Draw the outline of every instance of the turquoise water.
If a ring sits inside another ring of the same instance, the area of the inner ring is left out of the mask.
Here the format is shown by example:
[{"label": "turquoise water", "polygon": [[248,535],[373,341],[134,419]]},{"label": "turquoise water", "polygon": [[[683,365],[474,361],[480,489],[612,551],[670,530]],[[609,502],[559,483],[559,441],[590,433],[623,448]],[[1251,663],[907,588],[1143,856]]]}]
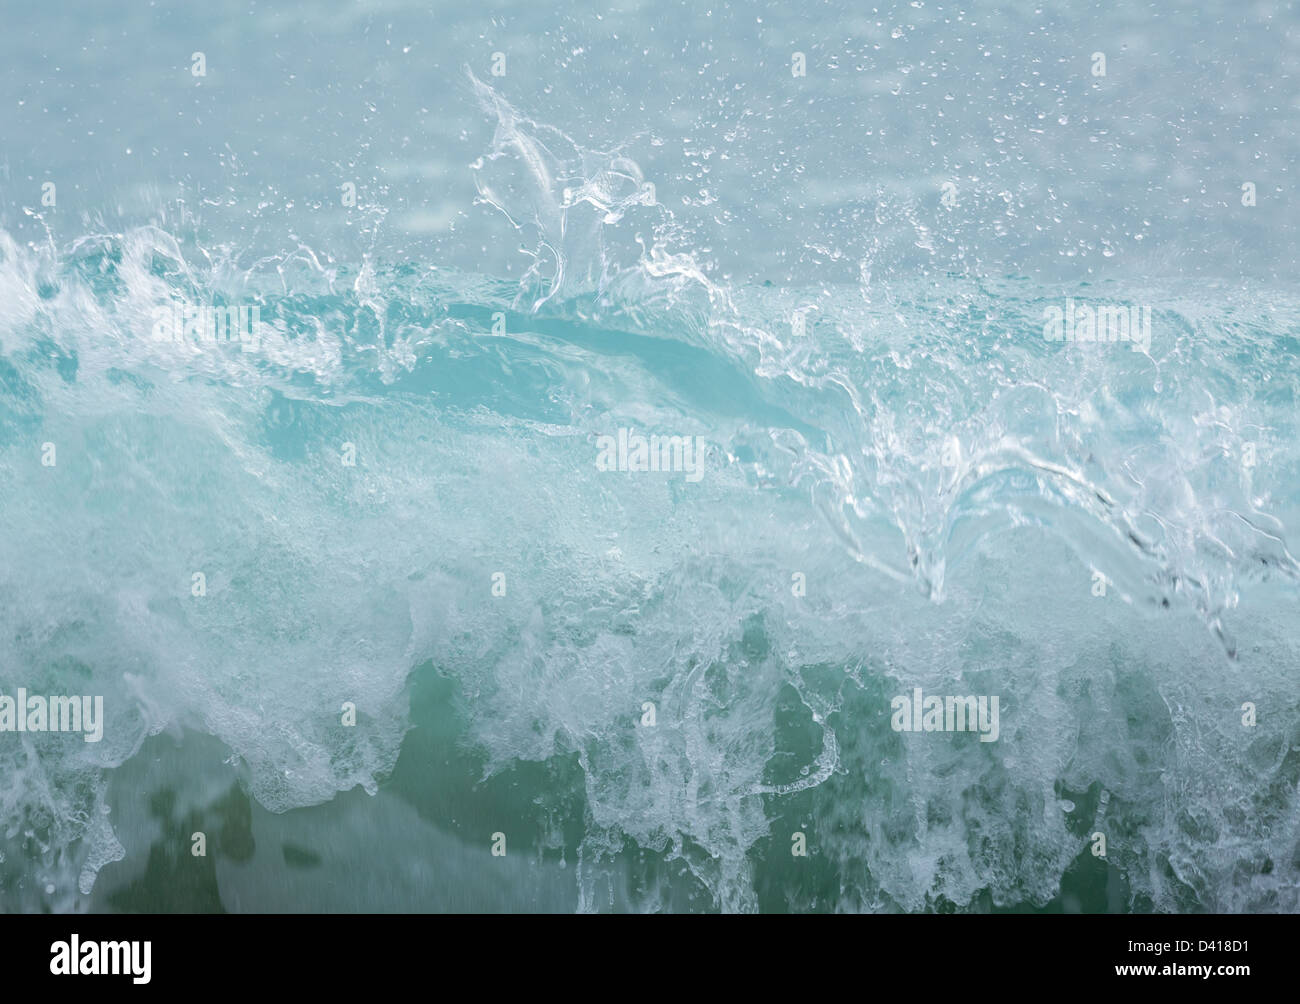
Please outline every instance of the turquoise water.
[{"label": "turquoise water", "polygon": [[[994,14],[926,4],[576,9],[556,13],[487,3],[471,11],[400,3],[244,5],[107,10],[64,2],[23,13],[0,67],[0,694],[102,695],[104,737],[0,730],[0,910],[16,911],[1295,911],[1300,904],[1300,642],[1292,529],[1300,518],[1300,296],[1296,289],[1296,13],[1291,5],[1019,6]],[[923,694],[999,698],[997,735],[896,729],[896,699]],[[662,472],[600,457],[621,436],[674,437],[680,453]],[[255,325],[218,344],[185,332],[185,306],[242,308]],[[1074,332],[1122,329],[1122,339],[1051,339],[1053,316]]]}]

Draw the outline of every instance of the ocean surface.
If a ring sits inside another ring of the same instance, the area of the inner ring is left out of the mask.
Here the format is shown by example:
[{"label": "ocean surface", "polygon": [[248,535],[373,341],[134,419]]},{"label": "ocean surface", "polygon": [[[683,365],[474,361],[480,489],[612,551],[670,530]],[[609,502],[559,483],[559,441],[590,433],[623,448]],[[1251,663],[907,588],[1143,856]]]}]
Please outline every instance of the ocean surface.
[{"label": "ocean surface", "polygon": [[[0,911],[1296,912],[1300,906],[1300,176],[1300,12],[1293,2],[702,3],[87,2],[55,0],[10,11],[0,50]],[[102,698],[101,736],[17,725],[18,694]],[[923,720],[916,692],[994,706],[994,723]]]}]

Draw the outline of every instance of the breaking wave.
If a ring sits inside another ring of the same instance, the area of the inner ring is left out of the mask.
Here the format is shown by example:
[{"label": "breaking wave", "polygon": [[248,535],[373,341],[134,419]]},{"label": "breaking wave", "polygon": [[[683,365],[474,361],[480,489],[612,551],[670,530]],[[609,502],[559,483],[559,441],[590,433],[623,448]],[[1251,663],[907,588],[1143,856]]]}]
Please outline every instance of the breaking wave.
[{"label": "breaking wave", "polygon": [[[1286,541],[1300,514],[1300,304],[1292,294],[1172,280],[1047,286],[1024,277],[894,276],[798,289],[723,280],[626,152],[589,150],[470,80],[496,134],[473,168],[479,196],[530,260],[521,282],[383,254],[342,262],[299,241],[270,258],[206,240],[199,226],[161,224],[27,246],[0,232],[0,482],[4,487],[0,608],[0,690],[106,695],[103,742],[32,733],[2,747],[0,899],[6,909],[83,909],[101,867],[124,856],[107,795],[111,775],[162,731],[219,739],[253,799],[276,814],[384,785],[414,724],[409,678],[425,664],[453,685],[460,738],[491,776],[520,763],[575,764],[581,832],[543,841],[546,852],[576,859],[579,909],[664,907],[679,888],[718,909],[968,909],[1047,904],[1090,859],[1088,836],[1107,833],[1115,896],[1129,909],[1297,910],[1300,867],[1297,563]],[[890,697],[913,689],[1002,695],[999,742],[918,742],[889,728]],[[705,440],[703,479],[598,471],[595,439],[622,429]],[[156,312],[177,302],[255,305],[262,324],[258,349],[156,338]],[[1043,316],[1064,303],[1150,305],[1150,345],[1048,341]],[[815,893],[780,871],[794,832],[808,832],[824,882]],[[358,729],[337,727],[342,701],[359,708]],[[1259,708],[1258,726],[1242,728],[1242,703]],[[658,724],[638,725],[649,701]]]}]

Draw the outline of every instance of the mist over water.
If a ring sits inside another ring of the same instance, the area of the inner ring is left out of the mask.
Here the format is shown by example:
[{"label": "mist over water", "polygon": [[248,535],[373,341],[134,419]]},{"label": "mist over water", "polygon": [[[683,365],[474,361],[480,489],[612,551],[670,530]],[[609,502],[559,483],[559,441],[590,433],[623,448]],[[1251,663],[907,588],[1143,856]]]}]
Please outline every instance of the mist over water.
[{"label": "mist over water", "polygon": [[[64,2],[23,13],[28,32],[0,43],[0,691],[104,697],[103,737],[0,730],[0,910],[15,911],[1294,911],[1300,907],[1300,568],[1292,550],[1300,509],[1300,316],[1294,188],[1299,20],[1287,4],[1169,6],[1030,4],[981,13],[928,2],[888,5],[647,6],[562,13],[502,5],[296,4],[272,12],[224,2],[108,12]],[[923,694],[999,697],[998,735],[895,727],[893,700]],[[159,335],[180,304],[255,309],[257,343]],[[626,443],[699,442],[700,477],[679,461],[640,470]],[[622,444],[615,470],[600,464],[602,438]]]}]

